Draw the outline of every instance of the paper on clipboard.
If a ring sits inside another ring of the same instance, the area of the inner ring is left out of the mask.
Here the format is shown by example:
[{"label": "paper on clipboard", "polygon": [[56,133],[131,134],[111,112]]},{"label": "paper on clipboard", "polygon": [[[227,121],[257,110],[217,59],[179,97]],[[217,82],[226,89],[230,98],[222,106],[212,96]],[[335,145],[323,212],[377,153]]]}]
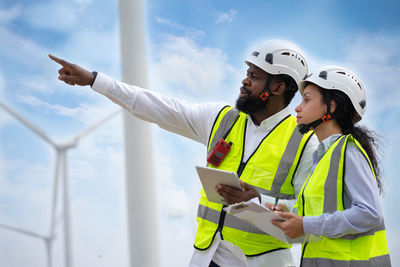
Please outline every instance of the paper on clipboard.
[{"label": "paper on clipboard", "polygon": [[222,204],[226,204],[224,198],[218,194],[215,190],[216,185],[221,184],[231,186],[242,190],[237,174],[233,172],[217,169],[205,167],[196,166],[196,169],[205,192],[208,200],[209,201]]},{"label": "paper on clipboard", "polygon": [[246,202],[236,203],[225,208],[226,211],[239,218],[247,221],[251,223],[261,230],[270,235],[286,243],[303,243],[304,241],[309,242],[320,240],[320,238],[314,235],[305,235],[294,239],[290,238],[279,228],[273,225],[271,222],[272,219],[279,220],[286,220],[267,208],[255,202],[251,201]]}]

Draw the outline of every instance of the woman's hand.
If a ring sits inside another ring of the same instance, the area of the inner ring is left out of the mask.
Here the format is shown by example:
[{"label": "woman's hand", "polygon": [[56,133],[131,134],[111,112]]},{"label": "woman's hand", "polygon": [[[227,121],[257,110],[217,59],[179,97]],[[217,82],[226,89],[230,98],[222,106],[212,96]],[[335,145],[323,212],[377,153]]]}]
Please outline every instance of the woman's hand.
[{"label": "woman's hand", "polygon": [[287,212],[283,212],[275,211],[275,213],[286,220],[284,221],[275,220],[271,220],[271,223],[281,229],[288,237],[292,238],[296,238],[305,234],[303,228],[303,217],[297,215],[293,213]]}]

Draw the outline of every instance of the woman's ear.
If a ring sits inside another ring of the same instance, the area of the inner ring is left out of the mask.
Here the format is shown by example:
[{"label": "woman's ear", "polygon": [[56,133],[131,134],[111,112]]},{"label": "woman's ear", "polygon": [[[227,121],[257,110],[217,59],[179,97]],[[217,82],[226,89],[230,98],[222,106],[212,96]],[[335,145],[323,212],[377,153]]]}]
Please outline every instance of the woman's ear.
[{"label": "woman's ear", "polygon": [[337,105],[335,101],[334,100],[330,100],[330,112],[333,113],[335,112]]},{"label": "woman's ear", "polygon": [[283,95],[286,88],[286,86],[284,82],[278,82],[274,83],[271,87],[271,94],[274,95]]}]

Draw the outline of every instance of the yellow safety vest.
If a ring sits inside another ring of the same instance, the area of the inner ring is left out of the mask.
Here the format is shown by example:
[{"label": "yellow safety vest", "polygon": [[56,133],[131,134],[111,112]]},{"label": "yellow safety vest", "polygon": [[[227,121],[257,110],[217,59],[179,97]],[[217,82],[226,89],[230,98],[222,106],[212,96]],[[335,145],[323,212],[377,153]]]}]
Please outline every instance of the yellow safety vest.
[{"label": "yellow safety vest", "polygon": [[[385,225],[382,221],[382,224],[367,232],[356,234],[350,234],[337,238],[330,238],[324,237],[319,241],[303,244],[302,253],[302,267],[317,266],[330,266],[334,267],[345,266],[357,267],[370,266],[391,266],[386,237]],[[349,141],[354,142],[360,151],[368,162],[375,177],[373,169],[369,159],[366,153],[359,143],[350,134],[339,137],[324,155],[318,163],[314,170],[307,179],[299,195],[296,205],[298,209],[298,214],[302,216],[319,216],[325,213],[331,213],[344,210],[343,202],[344,170],[346,146]]]},{"label": "yellow safety vest", "polygon": [[[238,111],[231,107],[225,107],[217,117],[210,136],[208,148],[209,153],[220,138],[224,136],[226,141],[233,143],[230,151],[218,168],[230,171],[237,172],[241,180],[255,187],[262,194],[292,200],[295,196],[292,180],[304,148],[312,133],[302,136],[297,129],[296,119],[292,116],[287,116],[261,141],[258,147],[246,162],[242,162],[245,135],[248,115]],[[203,250],[209,248],[217,232],[221,232],[222,238],[240,247],[247,256],[255,256],[276,250],[290,247],[290,245],[268,235],[249,223],[237,218],[223,210],[223,205],[208,201],[202,188],[197,217],[198,226],[194,247]]]}]

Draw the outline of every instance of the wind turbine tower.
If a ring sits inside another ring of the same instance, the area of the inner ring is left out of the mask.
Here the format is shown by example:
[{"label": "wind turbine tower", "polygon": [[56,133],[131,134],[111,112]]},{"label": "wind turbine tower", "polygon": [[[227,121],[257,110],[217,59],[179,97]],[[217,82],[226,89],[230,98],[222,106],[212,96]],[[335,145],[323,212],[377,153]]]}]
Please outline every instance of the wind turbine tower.
[{"label": "wind turbine tower", "polygon": [[[142,266],[159,267],[158,246],[158,224],[156,208],[152,148],[152,137],[150,125],[136,118],[124,111],[125,156],[126,162],[126,176],[128,219],[130,266]],[[122,72],[122,77],[124,82],[142,87],[147,89],[147,70],[145,42],[144,9],[143,0],[119,0]]]}]

